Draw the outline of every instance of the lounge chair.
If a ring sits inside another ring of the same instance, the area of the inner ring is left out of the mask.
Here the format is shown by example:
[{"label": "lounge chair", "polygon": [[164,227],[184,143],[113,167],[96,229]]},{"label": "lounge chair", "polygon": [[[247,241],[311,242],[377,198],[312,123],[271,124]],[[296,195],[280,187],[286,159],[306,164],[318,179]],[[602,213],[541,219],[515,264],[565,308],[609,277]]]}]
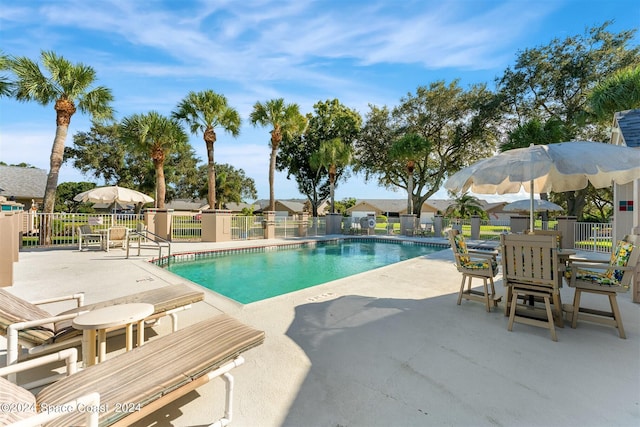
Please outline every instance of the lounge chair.
[{"label": "lounge chair", "polygon": [[[89,305],[83,305],[85,295],[79,294],[39,301],[32,303],[22,299],[0,288],[0,333],[7,337],[7,366],[16,363],[20,356],[26,355],[21,354],[20,347],[28,349],[26,356],[43,353],[49,353],[64,348],[72,347],[81,344],[81,331],[76,330],[71,327],[71,320],[80,313],[111,305],[140,302],[145,302],[154,305],[154,313],[145,320],[154,320],[164,316],[170,316],[173,322],[172,329],[177,331],[177,312],[190,308],[193,303],[204,300],[204,292],[195,290],[190,286],[183,284],[177,284],[159,288]],[[38,305],[71,299],[76,299],[77,307],[54,315],[38,307]]]},{"label": "lounge chair", "polygon": [[78,250],[82,250],[84,248],[88,248],[93,245],[97,246],[99,249],[103,247],[103,235],[92,230],[90,224],[85,224],[77,228],[78,236]]},{"label": "lounge chair", "polygon": [[[126,426],[148,415],[221,375],[226,383],[226,401],[224,417],[217,421],[217,425],[223,426],[231,422],[233,376],[228,372],[245,362],[240,354],[263,343],[265,333],[250,327],[226,315],[222,314],[153,340],[143,346],[72,374],[44,388],[30,400],[20,402],[23,407],[47,405],[54,408],[84,396],[85,399],[99,397],[98,423],[92,425],[109,426]],[[78,410],[70,410],[45,426],[60,426],[83,425],[88,415]],[[19,395],[27,397],[19,387],[7,381],[0,381],[0,395]],[[0,368],[0,376],[13,372],[17,367]],[[72,404],[71,409],[80,407]]]}]

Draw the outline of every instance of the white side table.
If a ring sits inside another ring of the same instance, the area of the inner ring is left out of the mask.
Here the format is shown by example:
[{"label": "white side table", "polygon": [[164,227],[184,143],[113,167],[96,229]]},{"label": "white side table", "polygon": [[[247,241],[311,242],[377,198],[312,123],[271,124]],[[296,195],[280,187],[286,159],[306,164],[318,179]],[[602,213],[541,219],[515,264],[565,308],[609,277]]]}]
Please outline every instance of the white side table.
[{"label": "white side table", "polygon": [[84,366],[89,366],[95,364],[96,352],[96,334],[97,332],[98,358],[99,363],[106,359],[106,335],[107,329],[122,327],[126,327],[126,350],[129,351],[133,348],[133,324],[136,323],[138,327],[137,342],[138,347],[144,344],[144,319],[154,313],[154,305],[145,303],[132,303],[109,306],[93,310],[78,316],[73,319],[72,326],[77,329],[83,330],[82,349]]}]

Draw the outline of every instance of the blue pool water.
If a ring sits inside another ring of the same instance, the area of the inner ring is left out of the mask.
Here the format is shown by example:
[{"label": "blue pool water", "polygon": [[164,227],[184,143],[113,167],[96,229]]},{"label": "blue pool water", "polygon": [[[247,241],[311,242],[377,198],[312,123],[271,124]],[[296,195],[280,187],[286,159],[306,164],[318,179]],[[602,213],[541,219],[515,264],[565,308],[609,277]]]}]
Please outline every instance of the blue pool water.
[{"label": "blue pool water", "polygon": [[269,250],[258,250],[248,253],[231,253],[225,250],[225,254],[198,260],[185,262],[172,262],[168,268],[171,272],[239,302],[245,304],[288,293],[405,260],[438,251],[443,248],[403,242],[389,242],[370,240],[346,239],[300,246],[291,249]]}]

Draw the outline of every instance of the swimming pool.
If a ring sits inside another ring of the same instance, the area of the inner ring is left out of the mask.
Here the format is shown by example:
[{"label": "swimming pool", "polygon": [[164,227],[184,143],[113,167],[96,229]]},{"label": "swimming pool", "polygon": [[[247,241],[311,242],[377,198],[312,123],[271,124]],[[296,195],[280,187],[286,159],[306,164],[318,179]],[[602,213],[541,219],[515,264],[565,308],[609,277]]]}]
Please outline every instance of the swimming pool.
[{"label": "swimming pool", "polygon": [[191,254],[185,257],[176,255],[167,268],[171,272],[241,303],[246,304],[281,295],[366,271],[444,249],[445,248],[413,242],[355,238],[353,239],[338,239],[322,242],[300,243],[269,247],[219,251]]}]

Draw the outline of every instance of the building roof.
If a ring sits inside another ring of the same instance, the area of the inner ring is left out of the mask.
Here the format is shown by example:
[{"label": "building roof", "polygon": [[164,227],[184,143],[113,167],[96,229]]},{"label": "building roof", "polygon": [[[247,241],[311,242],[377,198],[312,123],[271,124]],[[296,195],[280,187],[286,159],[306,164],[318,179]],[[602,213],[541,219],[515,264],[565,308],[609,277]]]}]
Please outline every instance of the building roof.
[{"label": "building roof", "polygon": [[614,117],[618,128],[619,128],[626,146],[635,148],[640,147],[640,109],[635,109],[615,113]]},{"label": "building roof", "polygon": [[47,178],[47,171],[42,169],[24,167],[10,166],[0,166],[0,195],[10,198],[23,199],[42,199],[45,193]]}]

